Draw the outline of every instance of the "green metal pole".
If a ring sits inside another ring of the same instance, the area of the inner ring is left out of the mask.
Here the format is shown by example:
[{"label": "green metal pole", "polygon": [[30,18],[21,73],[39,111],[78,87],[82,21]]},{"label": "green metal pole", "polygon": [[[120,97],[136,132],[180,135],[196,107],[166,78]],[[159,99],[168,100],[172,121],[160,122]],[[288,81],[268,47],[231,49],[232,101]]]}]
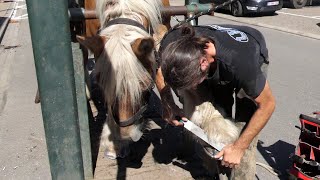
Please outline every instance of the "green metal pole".
[{"label": "green metal pole", "polygon": [[[187,7],[189,12],[195,12],[196,10],[192,8],[195,6],[189,6],[187,5],[192,5],[196,4],[197,5],[199,4],[199,0],[185,0],[185,4]],[[197,18],[194,20],[190,21],[190,23],[192,26],[197,25],[198,25],[198,18]],[[187,17],[186,18],[192,17],[194,14],[192,13],[188,13]]]},{"label": "green metal pole", "polygon": [[75,90],[74,74],[72,58],[70,32],[67,9],[67,1],[63,0],[26,0],[27,5],[34,57],[39,88],[41,99],[41,105],[50,165],[52,179],[61,179],[80,180],[84,179],[83,160],[82,160],[77,108]]},{"label": "green metal pole", "polygon": [[72,43],[73,60],[75,79],[77,103],[79,120],[78,121],[80,130],[80,134],[82,154],[84,171],[85,179],[88,180],[93,179],[92,153],[91,150],[90,133],[89,126],[88,111],[86,93],[85,85],[86,87],[85,78],[85,71],[82,54],[81,50],[79,48],[79,44],[77,43]]}]

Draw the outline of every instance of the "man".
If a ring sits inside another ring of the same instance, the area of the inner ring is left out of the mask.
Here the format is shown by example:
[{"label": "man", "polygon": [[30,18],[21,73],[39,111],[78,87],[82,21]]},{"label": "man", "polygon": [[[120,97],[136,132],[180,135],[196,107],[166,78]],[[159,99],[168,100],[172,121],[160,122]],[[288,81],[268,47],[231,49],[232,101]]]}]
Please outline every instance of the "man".
[{"label": "man", "polygon": [[[174,103],[171,95],[170,88],[172,88],[179,96],[179,92],[186,90],[193,91],[200,96],[202,101],[211,101],[224,117],[228,118],[232,117],[232,108],[234,101],[234,93],[236,105],[235,121],[241,125],[242,132],[237,141],[224,147],[225,148],[214,157],[218,159],[223,156],[221,163],[222,166],[233,168],[232,173],[228,175],[228,178],[235,179],[254,179],[256,170],[255,167],[255,154],[258,134],[263,128],[269,119],[273,112],[275,107],[275,101],[267,80],[268,53],[264,39],[260,32],[252,28],[241,26],[225,26],[210,25],[206,26],[184,26],[171,31],[163,38],[159,52],[161,57],[161,68],[158,69],[156,82],[162,99],[164,113],[163,118],[173,125],[179,126],[184,125],[173,117],[177,116],[184,117],[183,113]],[[183,101],[183,97],[179,100]]]}]

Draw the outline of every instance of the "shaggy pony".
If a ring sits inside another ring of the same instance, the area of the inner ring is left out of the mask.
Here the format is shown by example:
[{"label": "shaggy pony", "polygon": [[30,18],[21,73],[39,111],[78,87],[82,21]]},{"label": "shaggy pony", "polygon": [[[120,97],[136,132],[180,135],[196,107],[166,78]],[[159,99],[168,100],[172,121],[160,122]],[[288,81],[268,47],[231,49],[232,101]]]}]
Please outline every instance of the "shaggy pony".
[{"label": "shaggy pony", "polygon": [[[96,5],[97,14],[101,24],[101,30],[99,36],[103,37],[105,41],[102,53],[97,59],[96,68],[99,79],[99,83],[103,91],[107,107],[108,115],[101,137],[101,146],[106,149],[106,156],[110,158],[123,157],[127,155],[125,148],[130,141],[138,141],[142,136],[146,121],[138,121],[126,127],[120,127],[116,124],[114,115],[122,113],[122,120],[118,117],[120,122],[133,116],[139,109],[143,103],[142,93],[149,90],[152,86],[153,80],[150,72],[150,68],[144,66],[143,59],[147,61],[146,63],[151,67],[156,63],[155,57],[153,51],[154,43],[151,32],[156,32],[161,22],[161,14],[160,10],[162,6],[161,0],[97,0]],[[133,20],[144,26],[148,32],[136,26],[125,24],[115,24],[107,27],[108,22],[118,18],[125,18]],[[142,48],[138,48],[144,52],[147,46],[148,51],[143,58],[137,56],[132,46],[138,41]],[[141,41],[138,39],[144,39]]]}]

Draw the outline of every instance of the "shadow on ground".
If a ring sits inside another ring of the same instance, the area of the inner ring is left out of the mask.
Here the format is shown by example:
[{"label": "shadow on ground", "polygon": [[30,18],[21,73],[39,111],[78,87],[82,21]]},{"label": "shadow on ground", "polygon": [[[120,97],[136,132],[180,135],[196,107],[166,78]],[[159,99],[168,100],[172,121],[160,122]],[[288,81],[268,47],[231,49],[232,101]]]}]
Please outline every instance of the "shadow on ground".
[{"label": "shadow on ground", "polygon": [[[143,163],[142,160],[148,152],[150,146],[153,145],[152,156],[154,161],[160,164],[171,164],[189,172],[194,179],[214,179],[214,176],[204,169],[202,160],[195,154],[195,147],[193,143],[183,143],[191,140],[186,138],[182,127],[173,127],[160,118],[159,112],[160,106],[160,100],[157,95],[153,92],[150,98],[145,118],[152,119],[161,129],[146,130],[142,138],[138,142],[130,144],[130,154],[125,158],[117,158],[117,179],[125,179],[126,177],[127,168],[141,168]],[[95,169],[99,150],[99,138],[102,131],[103,121],[102,119],[97,119],[91,118],[89,123],[90,127],[91,143],[92,149],[93,169]]]},{"label": "shadow on ground", "polygon": [[[165,121],[160,118],[161,117],[158,112],[161,112],[160,100],[156,94],[152,93],[145,118],[152,119],[162,129],[147,130],[139,141],[130,145],[130,154],[125,158],[121,158],[117,159],[117,179],[125,179],[127,175],[127,168],[133,168],[137,169],[142,167],[144,158],[148,152],[150,146],[153,146],[152,152],[152,157],[154,161],[160,164],[170,164],[188,171],[193,179],[215,179],[215,176],[205,169],[202,159],[197,155],[195,143],[190,140],[184,131],[182,127],[175,127],[168,125]],[[281,172],[278,178],[283,179],[287,179],[287,169],[289,169],[291,165],[290,154],[294,153],[295,146],[287,143],[281,140],[270,146],[264,146],[264,142],[259,141],[257,147],[258,150],[266,161],[268,165]],[[95,169],[99,150],[99,139],[104,121],[98,118],[91,118],[89,123],[92,149],[93,169]],[[261,178],[257,177],[255,178],[259,179]]]},{"label": "shadow on ground", "polygon": [[292,163],[289,156],[295,152],[295,147],[297,146],[288,143],[281,140],[278,141],[272,145],[268,146],[264,146],[264,142],[259,140],[258,143],[257,148],[260,153],[266,161],[268,165],[275,169],[276,169],[282,173],[278,177],[278,178],[283,179],[288,179],[287,173],[287,169],[291,168]]},{"label": "shadow on ground", "polygon": [[0,27],[1,27],[7,18],[5,17],[0,17]]},{"label": "shadow on ground", "polygon": [[[153,146],[152,151],[152,157],[154,161],[160,164],[170,164],[188,171],[193,179],[215,179],[215,176],[206,170],[200,157],[197,155],[195,143],[187,136],[182,127],[174,127],[166,123],[161,117],[159,113],[162,111],[159,97],[152,91],[151,96],[149,100],[148,107],[145,113],[145,118],[154,121],[161,129],[146,130],[142,138],[138,142],[130,144],[130,154],[125,158],[117,158],[117,179],[125,179],[127,174],[127,168],[141,168],[143,164],[143,159],[148,152],[150,146]],[[290,154],[294,153],[295,146],[280,140],[270,146],[264,146],[264,141],[259,141],[257,147],[258,150],[266,161],[268,165],[281,172],[280,179],[286,179],[286,170],[290,168],[291,162],[289,158]],[[101,92],[93,90],[92,99],[100,100],[100,102],[96,102],[97,109],[103,112],[94,118],[90,110],[89,111],[89,117],[91,117],[89,121],[91,141],[93,168],[95,171],[99,150],[99,145],[100,137],[105,118],[105,112],[101,106]]]}]

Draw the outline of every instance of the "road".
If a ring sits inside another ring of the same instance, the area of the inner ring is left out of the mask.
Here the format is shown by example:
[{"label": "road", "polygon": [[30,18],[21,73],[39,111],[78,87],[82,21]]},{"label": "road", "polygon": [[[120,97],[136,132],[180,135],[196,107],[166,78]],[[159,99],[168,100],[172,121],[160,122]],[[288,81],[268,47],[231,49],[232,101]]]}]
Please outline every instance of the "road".
[{"label": "road", "polygon": [[[270,165],[284,173],[286,169],[290,167],[289,154],[293,153],[298,141],[299,130],[294,127],[299,124],[298,117],[301,112],[307,114],[320,109],[320,88],[319,53],[320,42],[317,37],[319,31],[311,28],[320,21],[314,8],[318,8],[319,13],[319,6],[295,11],[291,9],[283,9],[274,17],[251,17],[234,19],[230,15],[218,13],[214,17],[206,16],[199,18],[199,24],[237,24],[246,25],[245,20],[251,26],[260,30],[266,38],[270,55],[269,82],[277,101],[277,106],[275,112],[267,125],[260,134],[260,144],[257,156],[258,161]],[[35,93],[37,87],[30,36],[26,11],[24,7],[25,2],[19,2],[20,7],[15,16],[15,23],[10,23],[1,45],[0,52],[0,101],[0,142],[1,146],[0,155],[0,179],[50,179],[50,174],[40,106],[33,103]],[[278,178],[262,168],[258,167],[256,178],[265,180],[286,179],[282,176]],[[289,18],[294,18],[294,22],[302,18],[299,25],[293,25]],[[305,34],[294,33],[289,29],[299,32],[304,32]],[[304,12],[299,16],[289,14],[298,14]],[[269,19],[277,17],[277,21]],[[149,175],[149,180],[155,176]],[[307,29],[298,29],[305,26]],[[178,2],[172,0],[173,4]],[[304,13],[310,11],[311,14]],[[283,22],[278,24],[278,20]],[[266,23],[266,27],[261,27]]]},{"label": "road", "polygon": [[0,125],[0,142],[1,146],[0,155],[0,180],[8,180],[50,179],[50,171],[46,145],[40,105],[34,104],[34,97],[37,86],[29,28],[28,20],[26,14],[26,9],[25,2],[21,1],[17,6],[11,22],[6,31],[0,47]]},{"label": "road", "polygon": [[[250,15],[243,17],[233,17],[230,12],[224,11],[217,13],[213,16],[241,23],[248,24],[263,27],[267,27],[271,29],[274,29],[285,32],[299,35],[313,38],[320,39],[320,0],[314,0],[312,6],[307,6],[301,9],[293,9],[283,8],[275,13],[274,15],[266,16],[262,16],[258,14],[254,15]],[[179,6],[184,5],[184,0],[171,0],[171,6]]]}]

